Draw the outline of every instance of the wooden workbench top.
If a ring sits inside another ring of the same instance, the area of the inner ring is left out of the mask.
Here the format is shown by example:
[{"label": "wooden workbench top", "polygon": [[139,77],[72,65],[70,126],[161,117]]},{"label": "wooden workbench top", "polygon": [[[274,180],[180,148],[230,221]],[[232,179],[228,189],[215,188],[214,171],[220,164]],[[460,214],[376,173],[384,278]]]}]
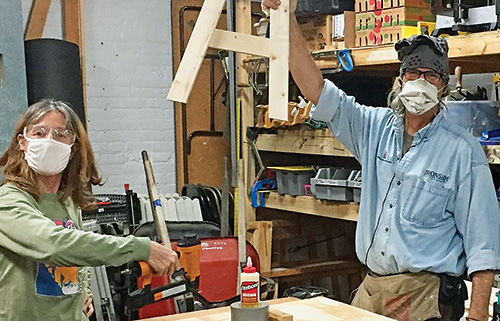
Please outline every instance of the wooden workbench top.
[{"label": "wooden workbench top", "polygon": [[[323,297],[317,297],[312,299],[300,300],[281,299],[269,301],[270,305],[270,310],[283,315],[293,315],[293,321],[350,321],[354,320],[359,321],[388,321],[392,319],[382,316],[333,300]],[[230,307],[219,308],[192,312],[148,319],[142,319],[145,321],[172,321],[176,320],[191,321],[230,321]]]}]

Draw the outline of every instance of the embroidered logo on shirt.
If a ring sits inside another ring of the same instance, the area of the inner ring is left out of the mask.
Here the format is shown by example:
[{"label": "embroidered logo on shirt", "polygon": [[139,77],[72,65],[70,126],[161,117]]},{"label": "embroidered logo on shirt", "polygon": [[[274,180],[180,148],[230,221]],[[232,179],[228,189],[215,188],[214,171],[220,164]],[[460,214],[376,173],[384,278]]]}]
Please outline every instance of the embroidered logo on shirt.
[{"label": "embroidered logo on shirt", "polygon": [[[36,280],[36,291],[38,295],[53,296],[59,296],[70,295],[78,293],[78,267],[62,267],[44,264],[45,263],[38,263],[38,270]],[[75,223],[69,219],[64,220],[53,220],[56,225],[71,229],[76,229]]]},{"label": "embroidered logo on shirt", "polygon": [[443,184],[444,184],[449,180],[449,176],[448,176],[444,174],[438,173],[431,170],[426,170],[424,174],[424,177],[427,177],[431,179],[439,182]]}]

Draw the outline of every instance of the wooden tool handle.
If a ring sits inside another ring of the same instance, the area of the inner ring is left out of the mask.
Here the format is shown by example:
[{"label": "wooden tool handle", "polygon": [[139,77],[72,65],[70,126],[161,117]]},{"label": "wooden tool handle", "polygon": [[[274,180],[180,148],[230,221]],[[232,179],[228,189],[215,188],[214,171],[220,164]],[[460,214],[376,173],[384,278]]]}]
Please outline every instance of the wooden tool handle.
[{"label": "wooden tool handle", "polygon": [[158,239],[162,241],[162,245],[170,249],[171,249],[171,245],[168,232],[165,221],[161,205],[161,203],[156,183],[154,176],[152,165],[148,157],[147,151],[143,150],[141,154],[143,159],[143,161],[146,177],[146,181],[154,220],[156,228],[157,234]]},{"label": "wooden tool handle", "polygon": [[455,70],[456,84],[456,89],[460,91],[463,88],[462,83],[462,67],[460,66],[456,66]]}]

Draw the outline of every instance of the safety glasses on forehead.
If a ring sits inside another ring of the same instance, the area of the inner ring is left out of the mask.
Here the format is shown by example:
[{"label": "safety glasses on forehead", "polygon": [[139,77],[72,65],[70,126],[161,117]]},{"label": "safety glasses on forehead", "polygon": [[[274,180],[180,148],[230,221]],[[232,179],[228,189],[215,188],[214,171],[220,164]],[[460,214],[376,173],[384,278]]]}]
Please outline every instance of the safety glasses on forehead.
[{"label": "safety glasses on forehead", "polygon": [[51,132],[52,139],[62,143],[69,144],[74,143],[75,139],[75,135],[71,130],[62,128],[55,128],[51,129],[43,126],[38,125],[34,125],[29,128],[25,127],[24,130],[24,136],[29,138],[38,139],[48,138]]}]

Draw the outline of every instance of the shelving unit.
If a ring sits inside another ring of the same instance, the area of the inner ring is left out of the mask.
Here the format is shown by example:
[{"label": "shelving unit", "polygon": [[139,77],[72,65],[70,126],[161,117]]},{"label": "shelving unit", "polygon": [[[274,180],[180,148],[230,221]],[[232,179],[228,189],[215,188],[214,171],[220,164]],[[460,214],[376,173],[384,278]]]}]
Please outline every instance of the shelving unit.
[{"label": "shelving unit", "polygon": [[[454,70],[455,65],[463,65],[463,73],[473,73],[490,72],[493,70],[500,70],[500,30],[492,31],[459,36],[448,37],[450,66],[450,70]],[[393,44],[356,48],[351,48],[351,55],[356,69],[370,70],[387,69],[396,71],[399,67],[399,63],[396,52]],[[333,69],[337,68],[336,58],[332,57],[324,56],[316,59],[318,66],[322,69]]]},{"label": "shelving unit", "polygon": [[329,156],[333,156],[352,157],[352,155],[327,129],[321,130],[297,129],[280,129],[277,134],[260,134],[257,139],[256,144],[258,149],[262,151],[292,153],[311,154]]},{"label": "shelving unit", "polygon": [[[261,217],[274,220],[273,215],[279,216],[277,222],[288,216],[294,217],[290,223],[293,227],[312,229],[308,221],[317,220],[332,219],[332,225],[352,224],[358,220],[359,203],[355,203],[320,200],[310,196],[299,196],[281,195],[276,192],[266,193],[266,208],[261,210],[271,212]],[[276,153],[278,159],[288,154],[292,157],[301,157],[301,155],[313,155],[322,160],[328,157],[341,158],[352,158],[353,156],[331,133],[328,129],[316,130],[295,127],[293,128],[279,129],[276,134],[261,133],[255,141],[257,149],[268,156]],[[460,64],[464,74],[500,71],[500,31],[493,31],[448,38],[451,73]],[[338,282],[340,278],[357,281],[357,276],[364,270],[353,255],[346,258],[339,257],[335,257],[313,262],[293,262],[282,264],[280,260],[268,271],[261,274],[281,281],[310,279],[314,277],[332,276],[332,282]],[[369,76],[373,76],[380,72],[396,76],[400,65],[393,44],[379,46],[358,48],[351,48],[350,52],[354,63],[354,73]],[[318,66],[327,73],[338,68],[335,52],[323,52],[314,56]],[[287,229],[276,241],[273,233],[273,246],[277,246],[282,254],[287,252],[283,250],[283,242],[292,238]],[[491,164],[500,164],[500,148],[488,148]],[[247,103],[241,110],[248,111],[254,101],[248,99],[252,90],[245,92]],[[249,156],[247,169],[250,174],[244,176],[253,177],[254,160]],[[242,120],[242,128],[254,125],[252,116],[248,115],[246,122]],[[240,66],[246,66],[251,57],[243,57]],[[350,235],[348,244],[353,245],[354,236]],[[347,250],[349,255],[355,252],[353,248]],[[255,219],[259,215],[252,209]],[[350,287],[343,285],[344,290]]]}]

